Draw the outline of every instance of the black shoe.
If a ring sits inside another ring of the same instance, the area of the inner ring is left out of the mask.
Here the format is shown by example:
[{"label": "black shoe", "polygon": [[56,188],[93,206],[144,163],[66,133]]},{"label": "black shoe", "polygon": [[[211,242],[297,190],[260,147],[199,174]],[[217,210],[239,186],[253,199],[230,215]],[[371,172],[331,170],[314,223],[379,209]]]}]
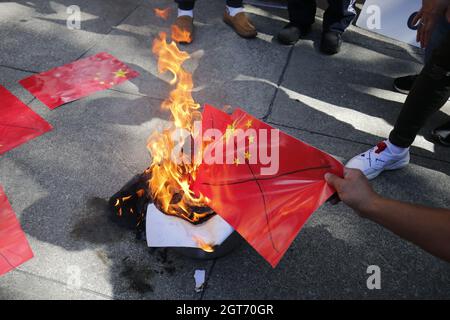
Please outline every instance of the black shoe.
[{"label": "black shoe", "polygon": [[295,25],[291,23],[288,23],[278,34],[277,39],[283,44],[288,45],[292,45],[296,43],[300,38],[305,36],[311,31],[311,27],[310,25],[300,26]]},{"label": "black shoe", "polygon": [[442,145],[446,146],[450,146],[450,122],[445,123],[445,124],[438,127],[431,131],[431,135],[434,141],[441,144]]},{"label": "black shoe", "polygon": [[326,54],[331,55],[335,54],[339,52],[342,44],[342,35],[340,32],[332,31],[327,31],[322,33],[322,36],[320,48],[321,51]]},{"label": "black shoe", "polygon": [[399,92],[404,94],[408,94],[412,87],[418,75],[410,75],[408,76],[400,77],[395,79],[394,82],[393,86],[395,90]]}]

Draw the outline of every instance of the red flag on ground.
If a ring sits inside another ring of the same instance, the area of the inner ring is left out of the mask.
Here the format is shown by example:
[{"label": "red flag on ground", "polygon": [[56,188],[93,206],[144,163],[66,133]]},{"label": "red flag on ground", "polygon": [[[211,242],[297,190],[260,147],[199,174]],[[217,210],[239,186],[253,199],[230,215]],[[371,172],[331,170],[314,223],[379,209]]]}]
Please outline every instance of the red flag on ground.
[{"label": "red flag on ground", "polygon": [[13,210],[1,186],[0,187],[0,275],[4,274],[17,267],[33,257],[33,253],[31,249]]},{"label": "red flag on ground", "polygon": [[[223,148],[223,152],[233,160],[233,164],[201,164],[198,171],[197,179],[191,187],[196,193],[200,192],[211,200],[209,205],[234,228],[274,267],[278,264],[284,254],[310,215],[328,199],[335,191],[324,181],[324,173],[329,172],[342,176],[343,167],[341,163],[329,155],[284,133],[269,126],[241,110],[236,110],[230,117],[209,106],[205,106],[205,128],[215,127],[224,133],[224,140],[234,139],[234,151]],[[220,149],[217,140],[205,148]],[[272,156],[274,169],[270,170],[268,158],[264,154]],[[245,135],[232,135],[240,129],[244,130]],[[226,133],[222,124],[224,120],[228,122]],[[216,127],[210,124],[221,124]]]},{"label": "red flag on ground", "polygon": [[111,55],[103,52],[90,57],[67,64],[39,74],[34,75],[19,81],[21,85],[52,110],[62,105],[89,95],[95,92],[107,89],[139,75],[139,73],[131,69],[126,65]]},{"label": "red flag on ground", "polygon": [[48,123],[32,110],[24,104],[4,87],[0,86],[0,155],[34,138],[43,134],[48,131],[52,130],[52,126]]}]

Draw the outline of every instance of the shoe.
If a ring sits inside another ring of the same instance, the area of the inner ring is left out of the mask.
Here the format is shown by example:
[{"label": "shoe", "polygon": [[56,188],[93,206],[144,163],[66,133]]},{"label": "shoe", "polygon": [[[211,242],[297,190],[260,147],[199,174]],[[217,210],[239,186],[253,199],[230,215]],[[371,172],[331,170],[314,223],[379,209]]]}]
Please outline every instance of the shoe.
[{"label": "shoe", "polygon": [[311,27],[310,25],[300,26],[295,25],[292,23],[288,23],[288,24],[284,26],[282,30],[278,33],[277,38],[279,42],[285,45],[292,45],[296,43],[299,39],[305,36],[311,31]]},{"label": "shoe", "polygon": [[351,159],[345,166],[349,168],[358,169],[370,180],[375,178],[382,172],[386,170],[393,170],[400,169],[409,164],[410,158],[409,148],[400,154],[396,154],[392,153],[387,144],[387,141],[383,141],[371,149]]},{"label": "shoe", "polygon": [[188,44],[192,42],[193,40],[193,35],[194,29],[193,18],[189,16],[178,16],[171,28],[171,38],[176,42],[183,44]]},{"label": "shoe", "polygon": [[257,31],[256,29],[247,16],[243,11],[239,13],[234,16],[229,15],[229,13],[225,10],[223,21],[234,29],[235,32],[240,36],[244,38],[253,38],[257,36]]},{"label": "shoe", "polygon": [[321,51],[326,54],[331,55],[335,54],[339,52],[342,44],[342,35],[340,32],[332,31],[322,32],[322,36],[320,48]]},{"label": "shoe", "polygon": [[395,79],[393,85],[394,89],[399,92],[404,94],[408,94],[412,87],[418,75],[411,75],[407,76],[401,77]]},{"label": "shoe", "polygon": [[438,127],[431,131],[431,136],[434,141],[444,146],[450,146],[450,122],[445,123],[445,124]]}]

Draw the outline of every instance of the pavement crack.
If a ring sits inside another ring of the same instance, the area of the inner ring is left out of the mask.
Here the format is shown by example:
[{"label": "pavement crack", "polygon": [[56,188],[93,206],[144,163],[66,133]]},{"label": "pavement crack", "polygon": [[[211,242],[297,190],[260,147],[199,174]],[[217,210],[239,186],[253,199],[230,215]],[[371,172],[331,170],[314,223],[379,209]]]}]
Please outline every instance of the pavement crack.
[{"label": "pavement crack", "polygon": [[208,283],[210,279],[212,274],[213,274],[213,270],[216,264],[217,260],[218,259],[214,259],[212,264],[208,272],[207,271],[207,276],[204,284],[204,288],[199,299],[199,300],[203,300],[207,289],[208,289]]},{"label": "pavement crack", "polygon": [[262,117],[262,120],[265,121],[269,118],[272,113],[273,108],[275,100],[278,94],[278,92],[282,83],[284,79],[284,76],[286,72],[292,56],[295,46],[291,46],[291,47],[288,53],[286,60],[279,78],[277,82],[276,89],[272,98],[269,105],[267,113]]},{"label": "pavement crack", "polygon": [[[21,273],[47,281],[69,288],[66,282],[57,279],[51,278],[37,274],[29,272],[19,268],[16,268],[15,271]],[[114,297],[92,290],[87,288],[81,287],[72,290],[76,290],[95,295],[111,300]]]},{"label": "pavement crack", "polygon": [[31,73],[35,74],[38,73],[37,71],[29,70],[17,67],[5,65],[0,65],[0,67],[7,68],[13,70],[22,72]]}]

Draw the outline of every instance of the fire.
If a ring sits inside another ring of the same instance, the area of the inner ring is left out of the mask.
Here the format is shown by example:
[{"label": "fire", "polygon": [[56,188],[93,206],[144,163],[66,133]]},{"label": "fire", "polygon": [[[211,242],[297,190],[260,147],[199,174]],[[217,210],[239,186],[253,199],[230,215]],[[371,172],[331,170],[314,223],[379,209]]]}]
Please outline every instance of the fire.
[{"label": "fire", "polygon": [[171,30],[171,34],[172,40],[173,40],[180,43],[188,43],[192,42],[192,37],[191,33],[186,30],[183,30],[176,26],[177,25],[172,25]]},{"label": "fire", "polygon": [[198,237],[194,236],[194,239],[197,243],[200,248],[204,251],[209,253],[214,252],[214,247],[208,244],[202,239]]},{"label": "fire", "polygon": [[154,11],[155,15],[156,15],[161,18],[165,20],[167,20],[170,14],[170,8],[161,9],[157,8],[155,8]]},{"label": "fire", "polygon": [[179,137],[183,146],[186,139],[190,139],[194,136],[193,127],[193,121],[201,120],[200,105],[195,102],[192,96],[193,82],[192,75],[182,67],[183,63],[190,58],[189,53],[179,50],[174,41],[167,43],[166,33],[160,33],[158,38],[154,39],[152,51],[158,58],[158,73],[170,72],[173,77],[170,83],[175,86],[167,99],[163,101],[161,107],[171,112],[173,124],[162,132],[155,131],[148,140],[147,147],[152,156],[151,175],[149,182],[149,190],[156,205],[166,214],[179,216],[192,223],[198,223],[214,213],[209,208],[205,210],[208,199],[202,195],[196,196],[189,187],[196,178],[196,174],[199,164],[194,163],[190,154],[185,154],[182,149],[177,155],[178,159],[174,159],[174,148],[179,141],[175,142],[172,138],[177,129],[183,129],[190,133],[190,137]]}]

